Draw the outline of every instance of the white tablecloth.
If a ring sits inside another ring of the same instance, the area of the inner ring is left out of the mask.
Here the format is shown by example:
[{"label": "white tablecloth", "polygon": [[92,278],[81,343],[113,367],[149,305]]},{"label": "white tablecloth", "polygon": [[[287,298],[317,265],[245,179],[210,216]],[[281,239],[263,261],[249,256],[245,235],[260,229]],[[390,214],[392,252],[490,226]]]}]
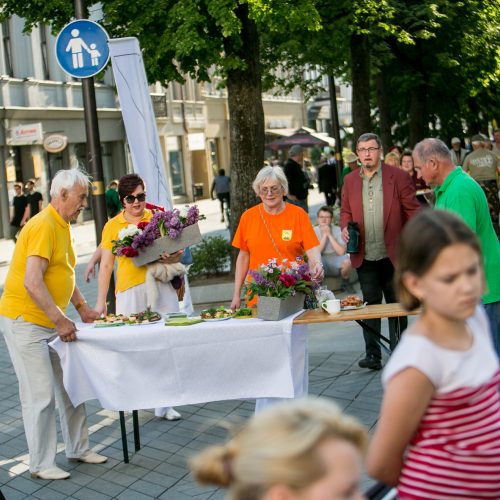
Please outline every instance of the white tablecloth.
[{"label": "white tablecloth", "polygon": [[307,394],[307,325],[292,325],[294,315],[279,322],[272,322],[256,319],[207,322],[185,327],[167,327],[162,324],[104,328],[95,328],[91,325],[78,324],[77,342],[64,343],[57,339],[50,344],[59,353],[64,375],[64,385],[74,405],[96,398],[105,409],[129,410],[203,403],[222,400],[268,398],[292,398]]}]

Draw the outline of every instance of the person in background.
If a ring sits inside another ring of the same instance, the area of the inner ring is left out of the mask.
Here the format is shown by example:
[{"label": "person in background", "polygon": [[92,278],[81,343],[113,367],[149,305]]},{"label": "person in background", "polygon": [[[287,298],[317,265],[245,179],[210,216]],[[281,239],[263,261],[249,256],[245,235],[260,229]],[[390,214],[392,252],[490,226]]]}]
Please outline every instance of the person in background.
[{"label": "person in background", "polygon": [[483,190],[486,196],[491,217],[495,231],[500,239],[500,222],[499,217],[500,207],[499,192],[497,179],[500,172],[500,158],[490,151],[485,148],[485,144],[490,143],[488,139],[480,134],[478,134],[472,137],[471,142],[473,150],[466,158],[463,164],[464,171],[468,173],[476,180]]},{"label": "person in background", "polygon": [[416,172],[434,189],[436,199],[435,208],[445,209],[454,212],[460,216],[477,235],[481,243],[487,287],[482,299],[485,310],[488,316],[496,350],[500,357],[500,281],[497,276],[500,268],[500,243],[493,227],[486,198],[479,184],[460,168],[454,166],[449,151],[444,143],[438,139],[425,139],[416,145],[413,153]]},{"label": "person in background", "polygon": [[[153,303],[147,292],[146,282],[148,270],[147,266],[136,267],[131,257],[121,256],[115,256],[112,252],[113,242],[119,239],[119,232],[132,224],[136,225],[141,222],[149,222],[153,215],[151,210],[146,209],[146,199],[145,186],[141,177],[136,174],[128,174],[120,178],[118,186],[120,201],[124,208],[120,213],[106,223],[102,232],[100,264],[99,268],[97,301],[95,309],[101,315],[107,313],[106,297],[108,292],[111,274],[116,260],[117,264],[116,275],[116,313],[127,315],[143,311],[150,305],[154,311],[161,313],[174,312],[179,311],[179,301],[177,293],[172,284],[173,276],[168,273],[169,280],[155,283],[158,291],[157,300]],[[169,420],[177,420],[182,417],[173,407],[155,408],[155,415]],[[171,255],[161,254],[160,263],[174,265],[179,264],[183,254],[182,250]]]},{"label": "person in background", "polygon": [[108,217],[112,218],[118,214],[122,209],[122,205],[121,205],[118,193],[118,181],[113,179],[109,184],[107,189],[105,193],[105,198]]},{"label": "person in background", "polygon": [[500,128],[496,128],[493,133],[493,140],[492,147],[491,151],[499,157],[500,157]]},{"label": "person in background", "polygon": [[[287,179],[281,167],[265,167],[258,172],[252,186],[257,196],[261,198],[261,203],[245,211],[242,215],[232,243],[239,251],[236,263],[234,292],[231,305],[232,310],[241,306],[241,290],[247,276],[249,269],[256,270],[263,264],[267,264],[269,259],[276,258],[280,264],[285,258],[292,262],[298,257],[307,255],[313,279],[321,279],[324,275],[319,248],[319,242],[309,218],[305,211],[293,204],[283,201],[288,191]],[[252,305],[257,302],[257,297],[247,304]]]},{"label": "person in background", "polygon": [[355,153],[351,152],[349,152],[349,153],[345,155],[344,160],[346,166],[344,168],[341,174],[341,184],[340,182],[341,188],[342,188],[344,184],[344,180],[346,176],[346,175],[360,167],[358,158]]},{"label": "person in background", "polygon": [[69,460],[95,464],[106,462],[107,458],[90,450],[87,424],[84,404],[74,407],[67,394],[63,384],[63,376],[58,354],[48,344],[58,336],[64,342],[77,342],[77,329],[75,323],[64,312],[71,301],[85,323],[91,323],[98,317],[98,313],[89,307],[75,282],[75,270],[76,259],[73,247],[70,222],[76,220],[81,211],[86,207],[89,188],[89,177],[80,170],[61,170],[55,175],[50,189],[51,201],[47,207],[28,221],[21,232],[16,245],[0,302],[0,324],[18,380],[24,427],[29,451],[29,467],[32,477],[49,480],[67,479],[71,474],[56,466],[55,460],[57,451],[56,406],[59,412],[66,455]]},{"label": "person in background", "polygon": [[500,392],[500,364],[494,351],[486,316],[479,304],[484,288],[484,284],[480,243],[472,231],[454,214],[440,210],[424,210],[405,226],[401,237],[396,276],[399,301],[409,311],[421,307],[421,314],[406,332],[383,371],[384,394],[380,416],[367,458],[367,470],[370,475],[388,485],[397,485],[399,498],[439,500],[444,498],[463,499],[498,499],[500,490]]},{"label": "person in background", "polygon": [[35,190],[36,183],[36,179],[29,179],[25,187],[27,191],[27,196],[30,213],[29,211],[29,218],[31,218],[38,214],[42,209],[43,201],[43,197],[41,193]]},{"label": "person in background", "polygon": [[429,188],[423,179],[419,178],[414,168],[413,162],[412,151],[410,150],[404,150],[401,156],[400,164],[400,168],[411,176],[413,182],[417,193],[417,199],[422,206],[427,206],[429,202],[427,200],[426,196],[431,196],[431,193],[425,194],[420,194],[417,192],[425,190],[429,190]]},{"label": "person in background", "polygon": [[337,180],[336,167],[336,163],[323,163],[318,169],[318,189],[320,193],[324,193],[327,206],[334,206],[336,200]]},{"label": "person in background", "polygon": [[462,147],[460,138],[454,137],[451,141],[451,147],[450,151],[453,162],[455,166],[462,166],[465,159],[468,153],[467,149],[463,148]]},{"label": "person in background", "polygon": [[328,401],[311,398],[289,402],[280,403],[256,415],[225,444],[211,446],[190,460],[190,467],[198,482],[228,488],[231,500],[314,500],[341,499],[360,500],[364,498],[360,490],[361,466],[367,438],[366,430],[354,418],[343,415],[336,405]]},{"label": "person in background", "polygon": [[17,236],[20,230],[25,224],[29,217],[28,199],[23,192],[23,187],[22,183],[15,183],[14,188],[15,194],[12,203],[10,226],[10,236],[16,243],[17,239]]},{"label": "person in background", "polygon": [[287,201],[304,209],[308,213],[308,204],[307,200],[310,181],[303,169],[303,148],[299,145],[293,145],[289,151],[289,156],[284,165],[284,173],[287,179],[288,187]]},{"label": "person in background", "polygon": [[349,284],[349,279],[352,272],[352,267],[349,256],[346,252],[346,245],[342,238],[340,227],[333,223],[333,210],[328,206],[323,206],[318,210],[316,220],[318,225],[314,227],[315,232],[320,242],[319,246],[325,277],[342,277],[342,289],[350,292],[354,291]]},{"label": "person in background", "polygon": [[[400,233],[406,222],[420,210],[420,205],[416,198],[414,185],[410,177],[399,168],[394,168],[381,162],[382,148],[380,139],[376,134],[366,133],[359,137],[357,143],[357,153],[362,165],[360,169],[347,175],[343,186],[340,219],[340,224],[344,241],[348,243],[349,237],[347,227],[349,222],[355,222],[359,225],[360,235],[359,252],[350,253],[351,264],[357,271],[364,301],[370,304],[381,304],[384,297],[386,303],[397,302],[393,286],[393,276]],[[366,352],[365,358],[359,361],[359,367],[377,370],[381,368],[381,348],[371,330],[363,329]],[[391,349],[395,349],[400,333],[406,328],[407,318],[389,318],[389,329]],[[381,323],[379,319],[365,321],[380,334]]]},{"label": "person in background", "polygon": [[384,163],[391,166],[395,167],[399,167],[400,165],[400,155],[395,151],[390,151],[385,155],[384,159]]},{"label": "person in background", "polygon": [[214,189],[218,199],[220,203],[221,217],[221,222],[224,222],[224,202],[226,202],[229,209],[230,207],[230,177],[225,175],[225,170],[221,168],[218,172],[218,175],[214,177],[211,187],[210,191],[212,200],[215,200],[214,193]]}]

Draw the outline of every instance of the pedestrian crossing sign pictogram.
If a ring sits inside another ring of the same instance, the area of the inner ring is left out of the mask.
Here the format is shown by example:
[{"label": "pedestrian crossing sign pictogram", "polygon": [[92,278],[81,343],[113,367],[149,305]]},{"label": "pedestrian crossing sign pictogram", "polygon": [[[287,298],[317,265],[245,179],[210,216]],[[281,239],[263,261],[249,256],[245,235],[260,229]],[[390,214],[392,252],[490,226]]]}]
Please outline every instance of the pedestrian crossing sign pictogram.
[{"label": "pedestrian crossing sign pictogram", "polygon": [[67,24],[60,32],[57,37],[55,47],[56,57],[59,64],[63,71],[76,78],[86,78],[94,76],[98,73],[107,65],[110,56],[108,44],[108,34],[98,23],[84,19],[80,19]]}]

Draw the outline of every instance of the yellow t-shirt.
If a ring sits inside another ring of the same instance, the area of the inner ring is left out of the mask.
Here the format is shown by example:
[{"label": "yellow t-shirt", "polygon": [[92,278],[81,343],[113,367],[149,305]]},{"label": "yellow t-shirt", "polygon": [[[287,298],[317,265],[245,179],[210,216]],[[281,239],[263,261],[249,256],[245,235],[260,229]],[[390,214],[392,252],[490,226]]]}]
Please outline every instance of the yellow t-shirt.
[{"label": "yellow t-shirt", "polygon": [[50,203],[46,208],[34,217],[23,227],[16,245],[13,257],[6,280],[4,292],[0,300],[0,314],[13,319],[20,316],[26,321],[49,328],[56,327],[47,317],[43,310],[32,300],[24,286],[24,280],[26,269],[26,261],[29,256],[38,256],[48,260],[48,266],[43,277],[44,282],[54,302],[64,312],[69,303],[75,287],[75,274],[74,270],[76,259],[72,244],[72,238],[70,225],[60,215]]},{"label": "yellow t-shirt", "polygon": [[[132,258],[123,256],[115,257],[117,264],[115,292],[122,292],[128,289],[141,284],[145,282],[147,266],[136,267]],[[128,227],[131,223],[124,218],[123,211],[117,215],[106,223],[103,229],[102,234],[101,247],[111,251],[113,246],[113,240],[118,240],[118,233],[123,229]],[[145,209],[144,215],[141,221],[149,221],[154,214],[149,210]]]}]

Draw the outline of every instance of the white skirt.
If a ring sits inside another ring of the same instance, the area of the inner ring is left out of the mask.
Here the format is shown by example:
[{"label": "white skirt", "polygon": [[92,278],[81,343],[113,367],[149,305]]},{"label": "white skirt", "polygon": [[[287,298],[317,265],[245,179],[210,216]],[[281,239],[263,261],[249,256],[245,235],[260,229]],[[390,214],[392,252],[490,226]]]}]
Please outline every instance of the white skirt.
[{"label": "white skirt", "polygon": [[138,285],[116,294],[116,313],[127,315],[143,311],[150,305],[153,311],[158,312],[162,314],[179,311],[179,303],[176,291],[170,283],[158,283],[158,287],[160,291],[156,304],[147,304],[147,300],[146,287],[145,283]]}]

